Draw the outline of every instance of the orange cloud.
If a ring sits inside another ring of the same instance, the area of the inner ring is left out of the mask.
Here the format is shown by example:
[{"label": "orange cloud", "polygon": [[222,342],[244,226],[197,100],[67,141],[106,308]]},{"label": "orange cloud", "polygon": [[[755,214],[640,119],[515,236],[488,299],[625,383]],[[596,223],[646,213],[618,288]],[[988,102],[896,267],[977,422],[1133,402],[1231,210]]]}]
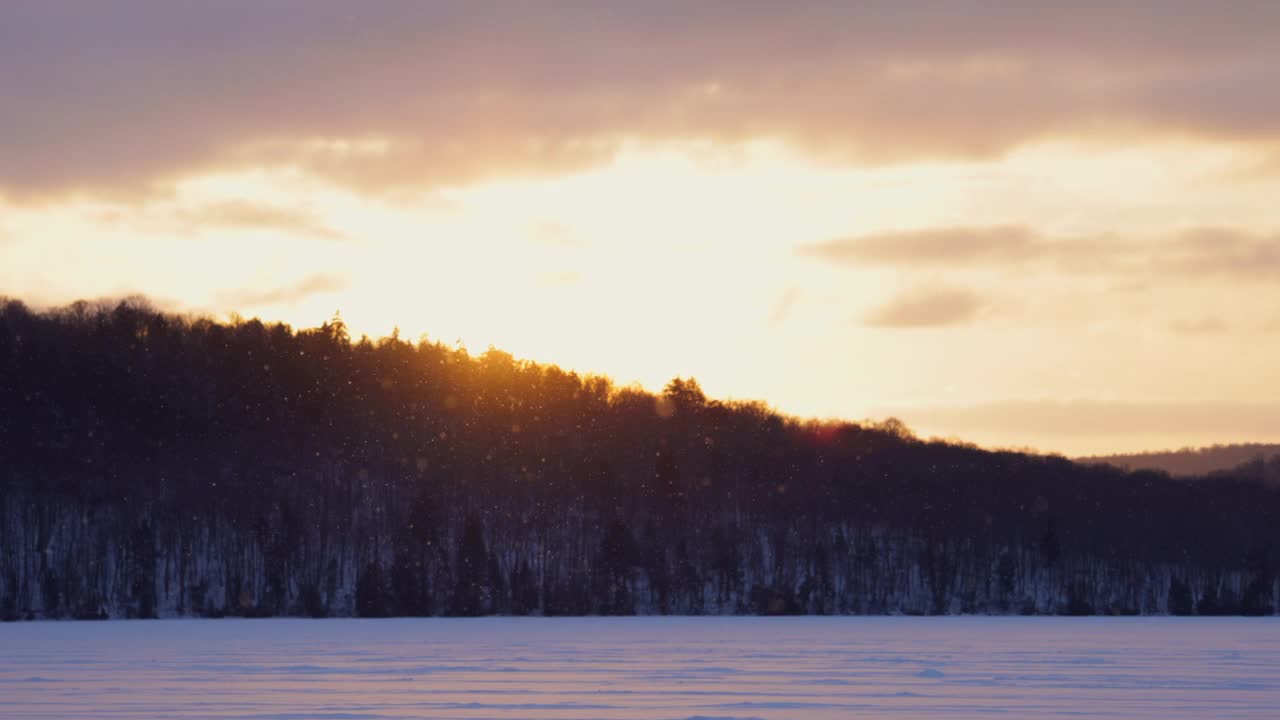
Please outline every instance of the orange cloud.
[{"label": "orange cloud", "polygon": [[918,328],[951,326],[967,324],[975,319],[985,303],[977,294],[964,289],[941,287],[925,287],[913,289],[903,293],[866,315],[865,321],[868,326],[884,328]]},{"label": "orange cloud", "polygon": [[1271,280],[1280,275],[1280,234],[1229,228],[1196,228],[1158,236],[1051,238],[1024,226],[998,225],[975,227],[942,227],[844,237],[797,246],[796,254],[843,266],[999,270],[1025,267],[1037,263],[1071,273],[1128,275],[1175,274],[1184,277],[1224,277],[1236,280]]},{"label": "orange cloud", "polygon": [[309,214],[297,209],[273,206],[246,201],[235,200],[179,211],[173,221],[183,229],[194,230],[221,229],[240,230],[279,230],[310,237],[335,240],[342,239],[342,235]]},{"label": "orange cloud", "polygon": [[800,246],[796,253],[840,263],[861,264],[919,264],[962,265],[984,263],[1020,263],[1045,253],[1044,242],[1029,228],[1016,225],[1000,225],[987,227],[947,227],[882,233],[840,238]]},{"label": "orange cloud", "polygon": [[1213,335],[1227,332],[1232,329],[1230,324],[1222,317],[1215,315],[1209,315],[1198,318],[1176,320],[1170,324],[1169,329],[1178,334],[1191,335]]},{"label": "orange cloud", "polygon": [[307,277],[294,284],[282,287],[262,289],[243,289],[220,293],[218,297],[219,303],[227,306],[247,308],[274,305],[289,305],[311,296],[332,293],[343,290],[348,284],[344,278],[331,274],[319,273]]}]

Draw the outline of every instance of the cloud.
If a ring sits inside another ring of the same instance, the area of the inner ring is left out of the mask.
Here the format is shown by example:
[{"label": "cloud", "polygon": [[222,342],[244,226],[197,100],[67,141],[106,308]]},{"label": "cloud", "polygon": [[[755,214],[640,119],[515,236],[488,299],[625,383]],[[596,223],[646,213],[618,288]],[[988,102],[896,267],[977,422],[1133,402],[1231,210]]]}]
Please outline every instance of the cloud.
[{"label": "cloud", "polygon": [[946,227],[882,233],[840,238],[799,246],[797,254],[835,262],[859,265],[970,265],[980,263],[1022,263],[1045,252],[1044,242],[1029,228],[1015,225],[999,225],[987,227]]},{"label": "cloud", "polygon": [[952,326],[967,324],[976,318],[984,303],[980,297],[967,290],[955,288],[922,288],[907,291],[867,314],[863,319],[868,326],[883,328],[919,328]]},{"label": "cloud", "polygon": [[1170,252],[1157,258],[1156,264],[1163,269],[1188,274],[1212,274],[1237,278],[1274,279],[1280,275],[1280,233],[1265,234],[1220,228],[1199,228],[1181,234],[1174,239]]},{"label": "cloud", "polygon": [[1121,269],[1146,262],[1144,241],[1104,236],[1096,237],[1048,237],[1026,225],[999,224],[986,226],[951,226],[893,231],[843,237],[798,246],[795,254],[842,265],[858,266],[921,267],[956,269],[1001,270],[1037,265],[1073,270]]},{"label": "cloud", "polygon": [[552,287],[573,285],[579,283],[582,279],[582,273],[570,270],[558,271],[545,272],[538,275],[538,284],[544,286],[548,286]]},{"label": "cloud", "polygon": [[552,220],[534,222],[530,226],[530,233],[535,244],[549,247],[566,248],[574,248],[583,247],[587,244],[581,236],[575,231],[573,227],[565,223]]},{"label": "cloud", "polygon": [[288,164],[370,191],[463,183],[497,174],[561,172],[606,161],[625,139],[701,139],[732,143],[750,137],[775,137],[835,162],[891,162],[906,158],[993,155],[1030,140],[1067,135],[1176,133],[1273,142],[1280,136],[1280,95],[1268,91],[1280,60],[1271,30],[1280,24],[1280,4],[1242,0],[1229,11],[1195,0],[1028,4],[1019,0],[965,0],[921,6],[885,0],[856,3],[684,2],[661,0],[637,4],[371,2],[354,11],[346,0],[190,2],[122,0],[109,5],[51,0],[0,5],[0,193],[26,198],[73,192],[137,193],[201,169]]},{"label": "cloud", "polygon": [[777,298],[770,313],[768,320],[769,325],[775,326],[783,323],[791,314],[796,304],[800,301],[802,294],[798,287],[792,286],[785,289]]},{"label": "cloud", "polygon": [[1269,148],[1261,147],[1256,149],[1245,158],[1241,159],[1217,175],[1216,179],[1229,183],[1246,182],[1268,182],[1273,181],[1280,176],[1280,147],[1273,146]]},{"label": "cloud", "polygon": [[839,265],[870,267],[993,270],[1001,271],[1037,265],[1069,273],[1106,274],[1133,276],[1173,274],[1184,278],[1213,277],[1241,280],[1273,280],[1280,276],[1280,233],[1265,233],[1229,228],[1198,228],[1147,237],[1049,237],[1019,224],[987,226],[926,228],[844,237],[797,246],[795,254]]},{"label": "cloud", "polygon": [[1280,403],[1158,403],[1082,401],[1069,402],[1039,401],[1014,401],[968,406],[949,406],[885,409],[876,411],[876,415],[892,414],[903,419],[913,426],[946,428],[959,434],[974,433],[1036,434],[1046,436],[1125,434],[1236,433],[1243,437],[1256,435],[1260,428],[1280,428]]},{"label": "cloud", "polygon": [[1182,319],[1173,321],[1169,327],[1173,333],[1185,335],[1213,335],[1227,333],[1232,327],[1220,316],[1212,315],[1193,319]]},{"label": "cloud", "polygon": [[245,201],[227,201],[220,203],[178,211],[173,221],[185,230],[229,229],[234,230],[276,230],[323,239],[343,239],[342,235],[303,210],[261,204]]},{"label": "cloud", "polygon": [[330,274],[319,273],[309,276],[292,285],[261,290],[253,289],[242,289],[220,293],[218,299],[220,304],[234,308],[243,308],[273,305],[289,305],[315,295],[328,294],[343,290],[348,285],[344,278]]}]

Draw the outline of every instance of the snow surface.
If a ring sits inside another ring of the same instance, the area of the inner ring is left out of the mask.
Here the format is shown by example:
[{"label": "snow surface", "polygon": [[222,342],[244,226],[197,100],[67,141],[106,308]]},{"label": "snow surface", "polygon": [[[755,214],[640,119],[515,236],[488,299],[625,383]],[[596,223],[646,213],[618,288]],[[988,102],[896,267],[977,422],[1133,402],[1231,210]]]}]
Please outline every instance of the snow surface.
[{"label": "snow surface", "polygon": [[523,618],[350,620],[189,620],[19,623],[0,625],[0,718],[250,718],[261,720],[416,718],[712,719],[927,718],[1275,718],[1280,704],[1280,619],[888,617],[796,618]]}]

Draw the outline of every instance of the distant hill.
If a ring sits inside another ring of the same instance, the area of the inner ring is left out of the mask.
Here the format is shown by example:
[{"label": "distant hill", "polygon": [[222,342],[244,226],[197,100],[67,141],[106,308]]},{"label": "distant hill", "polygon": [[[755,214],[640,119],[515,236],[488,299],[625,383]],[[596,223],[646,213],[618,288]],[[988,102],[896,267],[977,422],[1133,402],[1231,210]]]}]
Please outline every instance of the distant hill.
[{"label": "distant hill", "polygon": [[1154,470],[1166,472],[1175,476],[1199,476],[1238,470],[1244,465],[1253,466],[1261,459],[1266,464],[1280,456],[1280,444],[1247,443],[1243,444],[1217,445],[1200,448],[1185,448],[1181,450],[1079,457],[1076,461],[1085,464],[1104,464],[1127,470]]}]

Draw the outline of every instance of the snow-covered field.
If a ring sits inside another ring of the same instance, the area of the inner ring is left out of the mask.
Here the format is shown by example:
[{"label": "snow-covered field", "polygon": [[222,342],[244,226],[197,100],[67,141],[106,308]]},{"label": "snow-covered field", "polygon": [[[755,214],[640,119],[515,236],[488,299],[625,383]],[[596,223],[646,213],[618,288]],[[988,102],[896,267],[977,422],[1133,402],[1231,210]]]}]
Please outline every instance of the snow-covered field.
[{"label": "snow-covered field", "polygon": [[254,718],[264,720],[410,718],[757,718],[799,720],[823,718],[1161,718],[1276,718],[1280,712],[1280,622],[1275,619],[1098,618],[490,618],[486,619],[308,620],[174,620],[119,622],[43,622],[0,625],[0,717],[12,720],[34,718]]}]

